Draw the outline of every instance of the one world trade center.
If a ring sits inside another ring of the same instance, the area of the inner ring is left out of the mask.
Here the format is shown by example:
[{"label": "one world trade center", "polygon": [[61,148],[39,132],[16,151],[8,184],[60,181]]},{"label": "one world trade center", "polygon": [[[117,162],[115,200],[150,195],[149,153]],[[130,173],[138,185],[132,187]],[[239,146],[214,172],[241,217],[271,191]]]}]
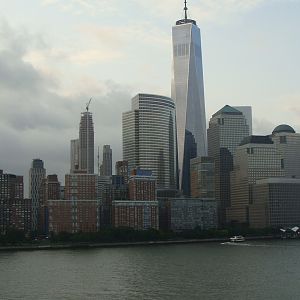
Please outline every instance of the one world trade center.
[{"label": "one world trade center", "polygon": [[198,156],[205,156],[207,152],[206,137],[206,120],[205,111],[204,90],[202,62],[201,41],[200,30],[195,21],[187,17],[187,7],[185,2],[185,18],[177,21],[175,26],[172,29],[173,53],[173,67],[172,90],[172,97],[176,104],[177,139],[178,155],[179,187],[185,196],[190,196],[190,160]]}]

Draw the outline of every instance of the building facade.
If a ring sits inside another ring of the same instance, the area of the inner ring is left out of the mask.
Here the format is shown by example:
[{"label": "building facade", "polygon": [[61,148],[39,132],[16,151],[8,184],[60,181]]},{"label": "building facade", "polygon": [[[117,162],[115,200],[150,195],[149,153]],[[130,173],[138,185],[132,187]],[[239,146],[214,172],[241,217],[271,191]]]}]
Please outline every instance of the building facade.
[{"label": "building facade", "polygon": [[177,21],[175,26],[172,29],[173,53],[173,70],[171,96],[174,100],[176,104],[177,140],[178,150],[179,188],[183,191],[184,195],[190,196],[190,159],[200,156],[207,156],[205,103],[204,96],[204,86],[202,60],[201,41],[200,30],[195,21],[187,18],[187,13],[184,19]]},{"label": "building facade", "polygon": [[217,201],[209,199],[181,198],[174,198],[169,201],[170,213],[170,226],[171,230],[176,231],[194,230],[197,226],[203,230],[216,229],[217,227]]},{"label": "building facade", "polygon": [[93,174],[94,172],[94,126],[93,122],[92,113],[88,111],[81,113],[81,117],[79,129],[79,169],[88,173],[89,174]]},{"label": "building facade", "polygon": [[266,179],[257,180],[255,185],[253,187],[253,202],[250,206],[249,211],[249,224],[251,228],[273,228],[277,229],[282,228],[290,228],[300,225],[300,179],[288,178],[270,178]]},{"label": "building facade", "polygon": [[63,232],[73,233],[82,232],[96,232],[99,228],[99,202],[95,200],[48,200],[49,220],[49,232],[57,234]]},{"label": "building facade", "polygon": [[129,199],[133,201],[155,201],[157,200],[156,195],[156,180],[154,176],[153,177],[151,171],[136,169],[130,177],[129,182]]},{"label": "building facade", "polygon": [[101,172],[100,175],[105,176],[111,176],[112,174],[112,150],[110,147],[110,145],[104,145],[103,148],[103,157],[101,169],[100,168]]},{"label": "building facade", "polygon": [[32,229],[33,231],[37,231],[38,229],[41,200],[41,186],[42,182],[46,175],[46,171],[44,167],[44,162],[40,159],[35,159],[32,161],[32,165],[29,172],[29,197],[32,201]]},{"label": "building facade", "polygon": [[31,199],[24,199],[24,193],[23,176],[18,176],[13,174],[9,174],[3,173],[3,170],[0,170],[0,234],[5,234],[8,230],[13,229],[21,230],[25,232],[30,232],[31,228],[32,206]]},{"label": "building facade", "polygon": [[135,230],[159,229],[158,208],[158,201],[133,201],[130,200],[126,201],[112,201],[112,219],[113,227],[117,228],[120,227],[131,228]]},{"label": "building facade", "polygon": [[121,176],[124,178],[125,183],[128,183],[129,178],[129,174],[128,161],[117,161],[115,167],[115,171],[116,175]]},{"label": "building facade", "polygon": [[280,155],[275,145],[269,136],[251,136],[244,139],[240,146],[236,149],[234,157],[234,167],[231,176],[231,204],[230,208],[227,208],[227,221],[236,223],[249,224],[249,206],[254,202],[253,191],[253,187],[257,180],[272,177],[284,177],[284,171],[282,167]]},{"label": "building facade", "polygon": [[218,213],[219,225],[225,225],[226,221],[226,208],[230,206],[230,173],[233,169],[233,156],[236,149],[245,137],[249,136],[249,128],[245,116],[239,111],[228,105],[226,105],[212,116],[209,123],[208,134],[208,155],[214,159],[215,163],[215,173],[216,181],[215,179],[216,199],[218,203]]},{"label": "building facade", "polygon": [[158,188],[176,188],[177,183],[176,160],[176,136],[175,113],[175,105],[173,100],[167,97],[149,94],[139,94],[132,99],[132,111],[123,113],[123,159],[128,161],[128,165],[129,171],[135,168],[140,168],[146,170],[152,171],[153,175],[156,179]]},{"label": "building facade", "polygon": [[79,148],[80,150],[79,143],[79,139],[73,139],[72,141],[71,139],[70,150],[70,172],[71,174],[74,173],[79,170],[79,152],[80,154]]},{"label": "building facade", "polygon": [[241,112],[242,112],[246,119],[247,123],[247,124],[249,127],[249,135],[252,135],[253,122],[252,121],[252,107],[250,106],[234,106],[232,107],[240,111]]},{"label": "building facade", "polygon": [[192,159],[190,163],[191,165],[190,170],[191,168],[191,195],[193,198],[210,199],[215,200],[215,166],[214,159],[209,157],[197,157],[199,158]]},{"label": "building facade", "polygon": [[300,134],[295,132],[293,128],[288,125],[283,124],[276,127],[273,131],[271,137],[274,143],[280,154],[285,177],[294,178],[300,178]]}]

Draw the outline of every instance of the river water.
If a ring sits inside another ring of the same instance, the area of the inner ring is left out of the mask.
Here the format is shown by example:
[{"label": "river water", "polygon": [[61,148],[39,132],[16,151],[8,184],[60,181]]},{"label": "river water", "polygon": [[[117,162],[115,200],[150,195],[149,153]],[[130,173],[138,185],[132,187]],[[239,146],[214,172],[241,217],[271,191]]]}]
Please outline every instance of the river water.
[{"label": "river water", "polygon": [[109,248],[86,250],[34,251],[30,252],[0,252],[0,299],[73,299],[248,299],[300,299],[300,240],[287,241],[249,242],[234,245],[218,243],[150,246],[119,248]]}]

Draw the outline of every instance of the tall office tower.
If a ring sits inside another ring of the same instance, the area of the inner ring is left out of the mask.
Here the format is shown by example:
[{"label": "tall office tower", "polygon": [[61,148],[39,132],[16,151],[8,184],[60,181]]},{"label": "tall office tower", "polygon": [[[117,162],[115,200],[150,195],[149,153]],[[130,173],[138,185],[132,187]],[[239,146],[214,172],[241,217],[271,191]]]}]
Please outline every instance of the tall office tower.
[{"label": "tall office tower", "polygon": [[216,193],[216,198],[218,205],[218,211],[219,225],[224,225],[226,222],[226,208],[230,206],[230,173],[233,169],[233,157],[235,150],[237,147],[245,137],[249,136],[249,127],[247,124],[245,116],[239,111],[227,105],[212,116],[209,123],[208,134],[208,156],[215,159]]},{"label": "tall office tower", "polygon": [[124,181],[127,185],[129,177],[128,171],[128,161],[117,161],[115,167],[115,169],[116,175],[121,176],[123,176],[124,180]]},{"label": "tall office tower", "polygon": [[92,113],[87,110],[86,112],[81,113],[81,118],[79,132],[79,169],[82,171],[86,171],[88,175],[89,174],[93,174],[94,172],[94,128],[92,116]]},{"label": "tall office tower", "polygon": [[112,174],[112,150],[110,147],[110,145],[104,145],[103,148],[103,159],[101,169],[101,175],[104,176],[111,176]]},{"label": "tall office tower", "polygon": [[73,139],[72,141],[71,139],[70,157],[70,173],[74,173],[79,170],[79,139]]},{"label": "tall office tower", "polygon": [[295,132],[293,128],[288,125],[282,125],[277,126],[274,130],[271,137],[275,144],[277,149],[278,149],[281,157],[282,163],[284,170],[284,176],[292,178],[300,178],[300,134]]},{"label": "tall office tower", "polygon": [[167,97],[150,94],[138,94],[132,100],[132,110],[123,114],[123,159],[128,161],[128,165],[129,171],[135,168],[151,171],[157,182],[158,189],[168,189],[176,188],[176,139],[175,106],[174,101]]},{"label": "tall office tower", "polygon": [[215,200],[215,166],[214,159],[209,157],[199,157],[191,160],[191,195],[193,198],[210,199]]},{"label": "tall office tower", "polygon": [[200,30],[195,21],[187,18],[187,9],[185,0],[185,18],[176,22],[176,25],[172,28],[173,48],[173,67],[172,90],[172,97],[176,104],[177,139],[179,171],[179,187],[183,192],[184,195],[190,195],[190,159],[200,156],[206,156],[207,152],[206,141],[206,120],[205,111],[204,88],[202,62],[201,41]]},{"label": "tall office tower", "polygon": [[234,155],[234,167],[231,173],[231,204],[230,208],[227,208],[227,221],[236,223],[249,224],[249,207],[253,202],[253,187],[257,180],[273,177],[283,177],[284,173],[279,152],[274,143],[269,136],[249,136],[243,140],[241,144],[237,148]]},{"label": "tall office tower", "polygon": [[249,135],[252,135],[252,107],[250,106],[234,106],[232,107],[242,112],[245,117],[247,121],[247,125],[249,126]]},{"label": "tall office tower", "polygon": [[46,171],[44,168],[44,164],[42,160],[40,159],[33,159],[31,169],[30,167],[29,176],[29,197],[32,201],[32,230],[35,231],[38,229],[39,215],[40,204],[41,198],[40,191],[42,182],[46,175]]}]

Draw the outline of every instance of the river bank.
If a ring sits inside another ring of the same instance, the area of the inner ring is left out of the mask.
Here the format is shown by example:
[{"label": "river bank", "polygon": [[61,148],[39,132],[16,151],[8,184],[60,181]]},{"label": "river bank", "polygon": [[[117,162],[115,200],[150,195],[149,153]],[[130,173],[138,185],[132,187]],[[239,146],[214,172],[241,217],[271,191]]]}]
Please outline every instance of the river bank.
[{"label": "river bank", "polygon": [[[227,238],[209,238],[207,239],[188,239],[176,240],[154,241],[130,242],[124,242],[102,243],[73,243],[55,244],[57,243],[38,245],[20,245],[0,246],[0,251],[31,251],[54,250],[77,249],[87,249],[102,248],[125,247],[152,246],[159,245],[169,245],[184,244],[207,243],[218,243],[227,242],[230,240]],[[273,236],[256,236],[246,237],[246,241],[265,240],[279,239],[281,237],[271,235]]]}]

